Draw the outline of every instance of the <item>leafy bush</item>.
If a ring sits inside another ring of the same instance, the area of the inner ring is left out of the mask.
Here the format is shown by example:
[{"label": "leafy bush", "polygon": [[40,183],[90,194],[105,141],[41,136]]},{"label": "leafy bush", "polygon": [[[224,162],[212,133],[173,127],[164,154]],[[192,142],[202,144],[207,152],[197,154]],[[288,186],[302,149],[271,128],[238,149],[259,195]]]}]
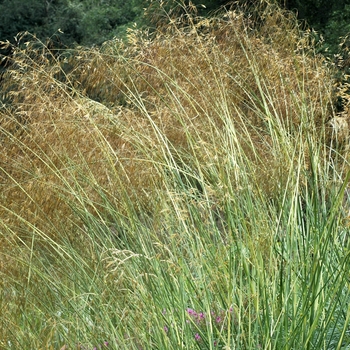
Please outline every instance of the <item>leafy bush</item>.
[{"label": "leafy bush", "polygon": [[319,40],[323,41],[322,50],[323,53],[331,57],[335,54],[339,54],[339,45],[342,37],[346,36],[350,31],[348,24],[349,13],[349,4],[345,1],[339,1],[333,0],[329,1],[321,0],[316,1],[312,0],[303,1],[297,0],[280,0],[279,3],[296,12],[299,19],[307,23],[307,25],[317,31]]},{"label": "leafy bush", "polygon": [[55,34],[59,36],[62,42],[66,45],[71,46],[74,42],[87,45],[100,44],[104,41],[110,39],[119,34],[122,26],[137,20],[143,14],[142,1],[129,1],[111,0],[107,2],[91,1],[70,1],[64,0],[41,2],[43,1],[34,1],[28,2],[3,0],[0,4],[0,39],[4,41],[9,40],[13,43],[13,38],[20,32],[28,31],[36,35],[39,39],[44,41]]}]

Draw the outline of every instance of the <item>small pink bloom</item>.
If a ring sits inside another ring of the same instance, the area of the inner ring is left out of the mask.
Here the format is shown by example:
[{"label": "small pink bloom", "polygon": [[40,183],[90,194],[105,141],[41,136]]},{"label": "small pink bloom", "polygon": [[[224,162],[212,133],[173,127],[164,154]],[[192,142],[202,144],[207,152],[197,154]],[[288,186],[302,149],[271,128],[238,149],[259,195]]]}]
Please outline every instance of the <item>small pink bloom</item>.
[{"label": "small pink bloom", "polygon": [[188,307],[187,312],[189,315],[194,315],[196,313],[193,309],[189,308]]}]

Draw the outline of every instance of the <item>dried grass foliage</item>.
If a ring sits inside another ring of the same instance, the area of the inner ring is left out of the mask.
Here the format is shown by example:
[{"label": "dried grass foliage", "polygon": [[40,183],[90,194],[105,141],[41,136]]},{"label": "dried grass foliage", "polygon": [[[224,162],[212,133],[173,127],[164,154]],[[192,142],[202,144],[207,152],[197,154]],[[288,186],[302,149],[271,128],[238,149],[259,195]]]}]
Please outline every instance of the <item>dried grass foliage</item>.
[{"label": "dried grass foliage", "polygon": [[[155,197],[163,183],[158,163],[165,163],[164,148],[165,141],[183,163],[195,157],[203,168],[208,184],[224,189],[225,176],[237,176],[233,168],[213,179],[211,169],[228,162],[228,123],[234,125],[236,136],[248,159],[257,164],[250,174],[266,184],[266,191],[273,193],[284,175],[287,155],[274,147],[273,137],[268,125],[279,123],[284,133],[299,134],[301,125],[309,125],[313,137],[323,137],[324,124],[329,118],[329,109],[332,98],[332,79],[321,58],[305,54],[309,38],[299,33],[294,20],[276,9],[266,9],[259,28],[255,28],[243,13],[232,11],[214,19],[187,19],[187,25],[172,22],[152,37],[136,32],[130,32],[128,46],[114,41],[107,43],[100,49],[79,49],[59,58],[52,57],[49,50],[35,48],[33,43],[15,53],[13,68],[3,78],[3,86],[9,90],[11,104],[0,111],[1,142],[0,167],[1,205],[0,214],[3,224],[17,234],[22,226],[28,227],[28,222],[54,236],[53,228],[71,224],[72,236],[80,224],[70,206],[87,206],[95,216],[104,211],[103,195],[120,210],[125,210],[125,192],[145,210],[153,210],[153,204],[160,199]],[[307,142],[295,136],[294,141]]]}]

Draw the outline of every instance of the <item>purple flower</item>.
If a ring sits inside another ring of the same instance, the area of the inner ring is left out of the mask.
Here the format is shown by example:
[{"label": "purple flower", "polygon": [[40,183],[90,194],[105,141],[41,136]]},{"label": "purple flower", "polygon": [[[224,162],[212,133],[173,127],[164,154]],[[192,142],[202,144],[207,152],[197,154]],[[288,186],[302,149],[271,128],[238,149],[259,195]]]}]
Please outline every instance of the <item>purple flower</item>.
[{"label": "purple flower", "polygon": [[105,340],[104,344],[106,347],[110,344],[106,341]]},{"label": "purple flower", "polygon": [[196,341],[200,341],[201,338],[199,334],[197,333],[196,332],[195,337]]},{"label": "purple flower", "polygon": [[216,322],[219,323],[221,322],[221,317],[219,316],[216,317]]},{"label": "purple flower", "polygon": [[195,318],[195,319],[198,325],[199,323],[200,325],[201,321],[203,321],[205,318],[205,314],[203,312],[199,312],[201,313],[195,315],[195,316],[192,317]]},{"label": "purple flower", "polygon": [[168,328],[169,327],[165,326],[163,328],[166,334],[167,332],[168,334]]},{"label": "purple flower", "polygon": [[190,308],[189,309],[188,307],[187,312],[190,316],[197,317],[197,312],[194,310]]}]

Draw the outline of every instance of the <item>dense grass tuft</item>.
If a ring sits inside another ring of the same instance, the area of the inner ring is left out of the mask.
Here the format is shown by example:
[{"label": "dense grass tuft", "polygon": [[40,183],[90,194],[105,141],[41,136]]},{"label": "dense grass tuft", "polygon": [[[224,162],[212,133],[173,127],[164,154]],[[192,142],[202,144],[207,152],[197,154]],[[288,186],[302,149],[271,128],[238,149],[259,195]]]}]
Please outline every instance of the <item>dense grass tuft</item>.
[{"label": "dense grass tuft", "polygon": [[0,347],[6,349],[91,349],[95,347],[117,349],[345,349],[350,346],[348,273],[350,266],[348,247],[348,112],[337,113],[334,106],[336,100],[332,67],[315,54],[311,35],[300,31],[293,16],[266,2],[250,15],[241,7],[209,19],[200,18],[184,13],[152,33],[130,31],[127,44],[115,40],[106,43],[99,49],[78,48],[53,55],[43,44],[30,37],[24,48],[15,48],[11,67],[2,78],[3,91],[0,112],[0,228],[0,258],[1,288]]}]

